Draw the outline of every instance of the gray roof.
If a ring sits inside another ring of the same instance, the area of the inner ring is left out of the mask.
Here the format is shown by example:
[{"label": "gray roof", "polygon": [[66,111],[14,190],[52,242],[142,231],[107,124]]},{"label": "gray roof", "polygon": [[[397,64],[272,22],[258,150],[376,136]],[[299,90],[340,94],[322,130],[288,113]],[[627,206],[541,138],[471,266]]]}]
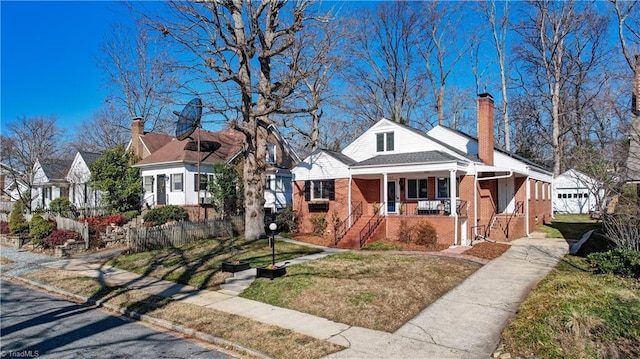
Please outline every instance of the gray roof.
[{"label": "gray roof", "polygon": [[87,166],[88,166],[95,161],[101,157],[103,155],[100,153],[89,152],[83,151],[79,151],[80,154]]},{"label": "gray roof", "polygon": [[320,151],[322,151],[328,154],[343,163],[350,166],[358,163],[356,161],[345,155],[339,152],[332,151],[330,150],[323,149]]},{"label": "gray roof", "polygon": [[448,162],[457,161],[458,159],[453,156],[440,151],[425,151],[421,152],[403,153],[381,155],[365,160],[354,165],[353,167],[374,166],[390,165],[409,164],[419,164],[439,162]]},{"label": "gray roof", "polygon": [[72,164],[72,160],[66,159],[47,159],[40,162],[43,171],[49,179],[50,181],[59,180],[63,180],[67,174]]}]

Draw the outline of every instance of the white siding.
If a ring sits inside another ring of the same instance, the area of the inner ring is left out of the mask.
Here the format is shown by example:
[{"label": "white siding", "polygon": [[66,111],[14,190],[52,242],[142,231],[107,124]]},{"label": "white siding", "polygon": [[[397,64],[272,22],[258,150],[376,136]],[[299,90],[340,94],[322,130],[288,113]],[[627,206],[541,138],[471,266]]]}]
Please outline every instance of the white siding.
[{"label": "white siding", "polygon": [[[357,161],[362,161],[382,154],[401,153],[405,153],[434,150],[439,149],[434,147],[433,143],[423,136],[415,132],[388,120],[383,119],[377,123],[346,147],[342,153]],[[376,133],[394,132],[394,151],[376,152]]]},{"label": "white siding", "polygon": [[478,146],[477,141],[473,140],[468,137],[454,131],[452,131],[442,126],[438,125],[433,128],[427,132],[428,135],[436,139],[446,143],[448,145],[464,153],[471,155],[478,154]]},{"label": "white siding", "polygon": [[324,179],[349,178],[349,170],[347,166],[330,155],[324,152],[318,152],[307,157],[292,170],[293,178],[294,181],[307,180],[320,180]]}]

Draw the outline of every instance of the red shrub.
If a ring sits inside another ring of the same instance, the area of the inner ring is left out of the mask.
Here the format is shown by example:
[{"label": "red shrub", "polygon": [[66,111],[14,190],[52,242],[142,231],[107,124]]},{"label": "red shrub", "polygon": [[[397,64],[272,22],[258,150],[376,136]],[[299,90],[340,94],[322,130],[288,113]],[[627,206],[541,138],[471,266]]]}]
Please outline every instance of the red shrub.
[{"label": "red shrub", "polygon": [[64,244],[66,241],[72,239],[77,240],[81,238],[80,234],[76,232],[72,231],[64,230],[53,230],[44,240],[44,248],[50,248],[55,246]]},{"label": "red shrub", "polygon": [[119,214],[113,214],[107,218],[108,224],[114,223],[115,224],[118,226],[121,226],[127,223],[128,222],[128,218],[126,216]]}]

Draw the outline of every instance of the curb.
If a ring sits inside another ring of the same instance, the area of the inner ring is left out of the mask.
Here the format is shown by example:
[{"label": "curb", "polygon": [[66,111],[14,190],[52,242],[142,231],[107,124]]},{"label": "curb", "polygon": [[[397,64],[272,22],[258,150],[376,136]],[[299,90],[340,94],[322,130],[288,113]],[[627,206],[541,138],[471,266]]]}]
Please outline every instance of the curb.
[{"label": "curb", "polygon": [[195,338],[199,340],[225,348],[231,348],[237,352],[250,355],[250,356],[262,359],[275,359],[263,353],[262,353],[249,348],[209,334],[201,332],[191,328],[162,319],[156,318],[145,314],[141,314],[137,312],[99,300],[93,299],[55,287],[20,277],[5,274],[1,274],[0,278],[19,281],[42,290],[70,298],[83,304],[93,305],[99,308],[105,308],[112,311],[133,319],[149,323],[150,324],[185,335],[186,337]]}]

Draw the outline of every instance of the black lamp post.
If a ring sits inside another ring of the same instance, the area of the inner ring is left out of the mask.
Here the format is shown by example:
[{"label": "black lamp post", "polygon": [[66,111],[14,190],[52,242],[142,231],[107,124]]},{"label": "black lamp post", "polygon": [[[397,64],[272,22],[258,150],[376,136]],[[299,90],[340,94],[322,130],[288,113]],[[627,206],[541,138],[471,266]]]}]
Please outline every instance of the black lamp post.
[{"label": "black lamp post", "polygon": [[274,269],[275,267],[275,232],[277,228],[277,224],[272,222],[271,224],[270,222],[269,228],[271,231],[271,237],[270,244],[272,251],[272,265]]}]

